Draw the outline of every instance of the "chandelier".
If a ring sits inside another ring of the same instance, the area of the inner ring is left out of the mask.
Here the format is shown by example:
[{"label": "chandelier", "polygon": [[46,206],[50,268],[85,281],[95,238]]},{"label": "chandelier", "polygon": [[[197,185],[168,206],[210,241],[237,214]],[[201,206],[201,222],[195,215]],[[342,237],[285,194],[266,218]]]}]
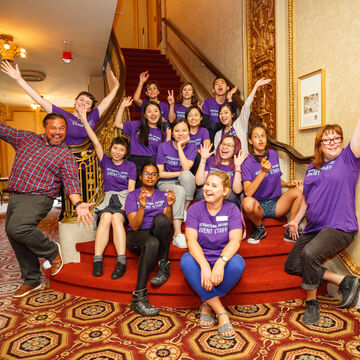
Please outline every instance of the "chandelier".
[{"label": "chandelier", "polygon": [[18,46],[13,43],[13,36],[4,34],[0,34],[0,54],[3,62],[5,60],[10,61],[14,61],[14,58],[17,57],[25,58],[26,56],[26,50],[23,48],[18,47]]}]

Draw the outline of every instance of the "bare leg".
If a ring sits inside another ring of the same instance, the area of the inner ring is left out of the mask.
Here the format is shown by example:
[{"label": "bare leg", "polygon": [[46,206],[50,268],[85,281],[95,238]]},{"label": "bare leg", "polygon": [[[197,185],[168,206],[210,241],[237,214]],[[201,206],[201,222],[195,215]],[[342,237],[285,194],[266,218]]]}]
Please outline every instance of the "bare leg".
[{"label": "bare leg", "polygon": [[296,215],[298,211],[303,198],[302,192],[301,188],[297,187],[289,190],[288,190],[281,195],[276,205],[275,211],[275,215],[276,217],[280,217],[284,215],[290,210],[290,216],[289,221],[292,221],[293,219]]},{"label": "bare leg", "polygon": [[263,211],[258,201],[252,197],[245,197],[241,205],[242,210],[246,218],[248,218],[255,226],[259,226],[261,223],[263,216]]},{"label": "bare leg", "polygon": [[333,272],[329,270],[326,270],[323,277],[324,280],[330,282],[334,284],[339,285],[341,282],[345,277],[344,275],[341,275]]},{"label": "bare leg", "polygon": [[[226,312],[226,310],[222,304],[219,297],[215,297],[211,299],[210,299],[205,302],[206,303],[211,306],[211,307],[217,315],[218,314],[225,312]],[[224,315],[218,318],[219,323],[219,327],[225,324],[226,323],[230,322],[228,315]],[[227,331],[223,334],[226,336],[233,336],[235,333],[234,329],[233,331]]]},{"label": "bare leg", "polygon": [[113,240],[117,253],[117,255],[121,255],[125,254],[126,248],[126,234],[124,226],[124,219],[123,215],[119,213],[114,213],[116,214],[112,214],[112,220],[111,220],[113,232]]},{"label": "bare leg", "polygon": [[180,234],[181,234],[181,230],[182,220],[180,219],[174,219],[173,221],[174,233],[174,237],[175,237]]},{"label": "bare leg", "polygon": [[95,245],[95,251],[94,255],[99,256],[103,255],[104,250],[109,240],[109,233],[111,224],[111,220],[112,214],[107,212],[106,212],[101,215],[99,224],[96,232]]}]

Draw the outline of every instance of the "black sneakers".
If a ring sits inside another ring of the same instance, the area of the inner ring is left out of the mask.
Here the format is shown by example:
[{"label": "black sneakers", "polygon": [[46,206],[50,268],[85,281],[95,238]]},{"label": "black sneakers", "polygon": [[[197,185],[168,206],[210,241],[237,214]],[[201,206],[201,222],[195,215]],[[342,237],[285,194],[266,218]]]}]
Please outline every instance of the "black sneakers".
[{"label": "black sneakers", "polygon": [[103,274],[103,265],[102,261],[97,261],[93,263],[93,270],[92,275],[96,277],[104,275]]},{"label": "black sneakers", "polygon": [[111,275],[111,279],[119,279],[123,276],[126,271],[126,264],[123,264],[119,262],[118,261]]},{"label": "black sneakers", "polygon": [[342,300],[340,304],[340,308],[349,308],[354,306],[357,302],[359,295],[360,279],[356,277],[352,276],[345,276],[345,277],[341,282],[339,285],[339,290],[341,291],[342,295]]},{"label": "black sneakers", "polygon": [[247,240],[248,243],[251,244],[258,244],[262,238],[264,238],[266,235],[266,231],[265,227],[262,222],[259,226],[255,226],[254,229],[253,233]]},{"label": "black sneakers", "polygon": [[170,262],[163,259],[159,261],[159,268],[157,273],[151,280],[151,284],[156,286],[160,286],[164,284],[168,279],[170,276]]},{"label": "black sneakers", "polygon": [[310,300],[306,301],[306,308],[305,312],[303,316],[303,323],[310,325],[314,325],[319,322],[320,316],[320,306],[317,300],[315,298],[314,300]]}]

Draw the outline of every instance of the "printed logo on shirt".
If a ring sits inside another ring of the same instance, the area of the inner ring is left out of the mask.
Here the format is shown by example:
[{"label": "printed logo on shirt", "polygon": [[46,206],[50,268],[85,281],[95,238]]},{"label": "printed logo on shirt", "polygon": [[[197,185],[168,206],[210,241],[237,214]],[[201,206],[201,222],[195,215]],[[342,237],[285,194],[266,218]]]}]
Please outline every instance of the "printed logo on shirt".
[{"label": "printed logo on shirt", "polygon": [[181,164],[179,158],[172,157],[167,155],[165,155],[166,161],[167,164],[170,165],[177,166],[181,166]]},{"label": "printed logo on shirt", "polygon": [[153,142],[161,142],[161,138],[160,137],[153,134],[149,133],[148,140]]},{"label": "printed logo on shirt", "polygon": [[107,176],[111,176],[113,177],[126,179],[128,176],[128,172],[120,171],[114,169],[108,168],[106,170],[106,174]]},{"label": "printed logo on shirt", "polygon": [[[267,173],[265,177],[266,177],[270,174],[271,175],[273,175],[281,172],[279,164],[275,164],[274,166],[273,164],[271,170]],[[255,177],[260,173],[261,169],[255,172]]]},{"label": "printed logo on shirt", "polygon": [[203,223],[199,223],[199,227],[198,231],[199,233],[214,234],[227,233],[228,231],[228,223],[227,221],[223,223],[213,224]]},{"label": "printed logo on shirt", "polygon": [[332,169],[334,162],[334,160],[325,165],[319,169],[315,169],[315,168],[308,170],[309,171],[305,174],[308,176],[318,176],[323,171],[328,171]]},{"label": "printed logo on shirt", "polygon": [[[145,206],[145,210],[151,210],[155,209],[162,208],[165,206],[165,200],[160,200],[153,202],[149,202],[147,201]],[[140,204],[137,200],[137,207],[139,210]]]},{"label": "printed logo on shirt", "polygon": [[210,109],[210,116],[214,117],[218,117],[219,111],[215,109]]}]

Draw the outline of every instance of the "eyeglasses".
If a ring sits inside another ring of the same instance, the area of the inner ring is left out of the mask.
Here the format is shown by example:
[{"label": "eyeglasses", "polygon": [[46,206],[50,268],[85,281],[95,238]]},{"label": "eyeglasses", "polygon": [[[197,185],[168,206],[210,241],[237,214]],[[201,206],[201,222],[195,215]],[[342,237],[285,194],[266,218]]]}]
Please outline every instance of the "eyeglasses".
[{"label": "eyeglasses", "polygon": [[343,139],[341,136],[337,136],[339,137],[329,138],[325,138],[320,141],[321,143],[325,145],[336,144],[341,143]]},{"label": "eyeglasses", "polygon": [[143,175],[147,177],[151,177],[149,176],[153,177],[156,177],[158,174],[155,172],[149,173],[151,172],[146,171],[142,173],[144,174]]},{"label": "eyeglasses", "polygon": [[233,148],[235,147],[234,144],[225,143],[221,143],[220,146],[224,147],[228,147]]}]

